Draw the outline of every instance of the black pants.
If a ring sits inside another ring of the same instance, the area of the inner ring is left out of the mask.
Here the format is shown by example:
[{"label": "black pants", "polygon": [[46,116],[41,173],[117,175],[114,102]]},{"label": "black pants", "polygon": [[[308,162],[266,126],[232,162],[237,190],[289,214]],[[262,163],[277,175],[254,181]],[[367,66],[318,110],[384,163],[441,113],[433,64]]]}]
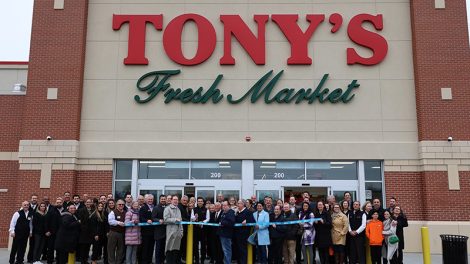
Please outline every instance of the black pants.
[{"label": "black pants", "polygon": [[397,251],[397,260],[398,264],[403,264],[403,249],[402,249],[399,247]]},{"label": "black pants", "polygon": [[247,240],[249,238],[244,235],[241,236],[236,236],[235,244],[238,246],[238,250],[239,256],[238,254],[239,263],[244,264],[248,263],[247,262],[247,243],[248,245]]},{"label": "black pants", "polygon": [[166,254],[166,263],[169,264],[180,264],[181,262],[181,256],[179,251],[177,250],[173,250],[171,251],[167,251]]},{"label": "black pants", "polygon": [[320,261],[321,264],[328,264],[329,262],[329,247],[318,247],[317,246],[318,250]]},{"label": "black pants", "polygon": [[381,256],[382,246],[372,246],[371,244],[370,248],[372,264],[381,264]]},{"label": "black pants", "polygon": [[34,247],[35,243],[34,236],[33,236],[29,238],[29,248],[27,256],[27,261],[29,262],[33,262],[34,252]]},{"label": "black pants", "polygon": [[165,237],[155,241],[155,259],[156,259],[155,263],[158,264],[163,264],[165,260],[165,247],[166,239]]},{"label": "black pants", "polygon": [[186,256],[187,238],[187,230],[188,226],[187,225],[183,225],[183,236],[181,242],[179,256],[182,258],[180,259],[186,260]]},{"label": "black pants", "polygon": [[[16,263],[23,263],[24,261],[24,257],[28,240],[28,236],[20,236],[16,235],[13,239],[12,249],[11,249],[9,262],[11,263],[9,264],[14,264],[15,262],[15,256],[16,258]],[[30,249],[31,253],[33,250]]]},{"label": "black pants", "polygon": [[[195,260],[195,264],[204,263],[204,261],[206,257],[206,242],[204,233],[205,229],[201,228],[203,226],[194,225],[193,227],[194,235],[193,252]],[[200,252],[199,249],[199,245],[200,247]]]},{"label": "black pants", "polygon": [[144,264],[148,264],[152,263],[152,261],[154,249],[155,242],[153,234],[150,235],[142,236],[142,263]]},{"label": "black pants", "polygon": [[300,264],[301,262],[302,257],[301,248],[301,236],[298,235],[296,239],[296,263]]},{"label": "black pants", "polygon": [[103,255],[103,264],[108,264],[108,253],[107,249],[108,239],[107,235],[104,235],[102,238]]},{"label": "black pants", "polygon": [[59,249],[61,250],[57,250],[57,260],[56,264],[67,264],[68,262],[68,255],[69,253],[65,250]]},{"label": "black pants", "polygon": [[269,247],[268,258],[268,263],[273,264],[282,264],[282,258],[283,238],[272,238],[271,241],[271,243]]},{"label": "black pants", "polygon": [[350,263],[354,263],[365,264],[365,252],[364,237],[360,235],[355,235],[357,236],[351,236],[349,242],[350,240],[349,247],[349,257]]},{"label": "black pants", "polygon": [[54,247],[55,245],[55,241],[56,237],[55,234],[53,234],[46,239],[47,255],[47,263],[53,263],[55,259],[54,253],[55,249]]},{"label": "black pants", "polygon": [[32,235],[36,238],[34,238],[35,244],[34,242],[33,258],[33,262],[39,261],[41,260],[41,256],[45,243],[45,238],[46,238],[44,234],[36,234]]},{"label": "black pants", "polygon": [[91,244],[87,243],[80,243],[79,245],[80,251],[79,249],[80,254],[80,258],[79,258],[81,263],[88,263],[89,253]]},{"label": "black pants", "polygon": [[92,253],[91,260],[94,261],[99,260],[102,255],[103,251],[103,240],[101,236],[100,236],[98,240],[95,240],[94,238],[92,245]]}]

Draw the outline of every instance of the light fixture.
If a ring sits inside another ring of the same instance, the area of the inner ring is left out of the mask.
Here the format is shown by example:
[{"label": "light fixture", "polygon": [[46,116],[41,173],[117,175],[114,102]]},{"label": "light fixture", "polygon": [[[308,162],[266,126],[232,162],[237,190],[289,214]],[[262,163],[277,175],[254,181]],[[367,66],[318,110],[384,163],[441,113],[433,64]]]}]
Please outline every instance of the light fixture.
[{"label": "light fixture", "polygon": [[375,166],[370,168],[374,169],[380,169],[382,167],[378,166]]},{"label": "light fixture", "polygon": [[18,83],[16,85],[15,83],[12,91],[12,92],[16,93],[25,92],[26,90],[26,86],[24,84]]},{"label": "light fixture", "polygon": [[139,163],[144,164],[158,164],[165,165],[166,162],[164,161],[142,161]]},{"label": "light fixture", "polygon": [[264,165],[269,165],[267,164],[271,165],[275,165],[276,163],[276,161],[262,161],[263,166]]},{"label": "light fixture", "polygon": [[343,166],[332,166],[329,168],[334,169],[341,169],[345,167]]},{"label": "light fixture", "polygon": [[331,165],[349,165],[354,164],[354,162],[330,162]]}]

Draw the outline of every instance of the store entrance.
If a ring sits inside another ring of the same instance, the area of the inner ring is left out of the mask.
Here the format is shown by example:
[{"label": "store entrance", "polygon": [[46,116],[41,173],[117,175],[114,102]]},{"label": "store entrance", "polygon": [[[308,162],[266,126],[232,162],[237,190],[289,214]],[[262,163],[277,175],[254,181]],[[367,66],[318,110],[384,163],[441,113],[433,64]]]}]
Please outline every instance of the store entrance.
[{"label": "store entrance", "polygon": [[326,199],[330,192],[330,187],[283,187],[284,189],[284,201],[289,201],[290,196],[294,196],[296,199],[296,203],[301,203],[303,200],[302,194],[306,191],[310,194],[310,196],[311,201],[327,200]]}]

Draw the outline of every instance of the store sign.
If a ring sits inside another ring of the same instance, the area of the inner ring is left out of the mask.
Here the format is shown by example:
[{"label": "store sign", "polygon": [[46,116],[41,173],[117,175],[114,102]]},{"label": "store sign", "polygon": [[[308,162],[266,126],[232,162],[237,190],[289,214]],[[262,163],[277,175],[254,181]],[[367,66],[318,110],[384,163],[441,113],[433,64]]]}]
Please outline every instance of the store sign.
[{"label": "store sign", "polygon": [[[358,80],[352,80],[341,88],[327,88],[328,74],[324,74],[322,79],[316,87],[296,89],[292,88],[283,88],[277,92],[273,92],[284,71],[273,74],[272,70],[260,77],[243,96],[237,97],[230,94],[225,95],[218,87],[223,78],[223,74],[218,74],[210,87],[188,88],[175,88],[170,83],[171,77],[180,74],[181,70],[162,70],[145,73],[137,82],[137,89],[148,94],[144,98],[137,94],[134,98],[137,103],[147,103],[160,94],[165,98],[164,102],[180,101],[182,103],[204,104],[208,102],[218,103],[224,99],[231,104],[235,104],[248,100],[252,103],[262,100],[267,104],[275,103],[286,104],[307,102],[311,104],[315,102],[347,103],[353,99],[354,95],[353,90],[359,87]],[[199,14],[183,14],[173,18],[163,29],[163,15],[113,15],[113,30],[120,30],[123,24],[128,24],[129,31],[128,40],[128,54],[124,61],[125,65],[148,65],[149,61],[145,54],[146,38],[146,26],[150,23],[157,31],[163,31],[162,38],[163,47],[168,58],[174,62],[184,66],[194,66],[203,63],[212,56],[216,46],[216,31],[211,21]],[[239,15],[220,15],[220,21],[223,25],[223,54],[219,61],[219,65],[234,65],[236,61],[232,54],[232,35],[256,65],[266,65],[266,23],[275,23],[290,45],[291,54],[286,60],[286,65],[312,65],[312,60],[309,53],[309,43],[320,24],[324,23],[325,14],[308,14],[305,18],[309,25],[304,32],[298,24],[299,14],[274,14],[272,15],[254,15],[253,18],[257,25],[257,31],[255,35]],[[359,14],[349,20],[347,27],[347,33],[351,41],[372,51],[372,55],[368,57],[362,57],[351,47],[346,48],[346,64],[351,65],[357,64],[369,66],[376,65],[383,61],[387,54],[388,48],[387,40],[379,34],[364,27],[363,23],[369,23],[378,31],[383,29],[383,15]],[[182,34],[184,27],[188,21],[196,25],[198,34],[197,43],[197,51],[193,57],[187,57],[182,51]],[[331,25],[331,32],[336,34],[343,24],[343,17],[336,13],[329,16],[328,20]]]}]

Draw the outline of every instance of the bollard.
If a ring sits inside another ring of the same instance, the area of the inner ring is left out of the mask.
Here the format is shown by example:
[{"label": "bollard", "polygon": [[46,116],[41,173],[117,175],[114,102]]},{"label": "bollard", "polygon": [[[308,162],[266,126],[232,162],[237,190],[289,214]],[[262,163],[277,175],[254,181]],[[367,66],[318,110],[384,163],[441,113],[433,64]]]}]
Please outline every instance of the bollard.
[{"label": "bollard", "polygon": [[429,235],[429,231],[428,227],[421,227],[422,241],[423,260],[423,264],[431,264],[430,244]]},{"label": "bollard", "polygon": [[193,224],[189,224],[191,225],[188,225],[187,234],[187,239],[186,256],[186,264],[192,264],[193,262]]},{"label": "bollard", "polygon": [[370,248],[369,239],[366,239],[366,256],[365,254],[366,260],[366,264],[372,264],[371,255]]},{"label": "bollard", "polygon": [[75,264],[75,252],[71,253],[69,253],[68,256],[68,264]]},{"label": "bollard", "polygon": [[253,246],[249,243],[247,243],[247,264],[253,264]]}]

